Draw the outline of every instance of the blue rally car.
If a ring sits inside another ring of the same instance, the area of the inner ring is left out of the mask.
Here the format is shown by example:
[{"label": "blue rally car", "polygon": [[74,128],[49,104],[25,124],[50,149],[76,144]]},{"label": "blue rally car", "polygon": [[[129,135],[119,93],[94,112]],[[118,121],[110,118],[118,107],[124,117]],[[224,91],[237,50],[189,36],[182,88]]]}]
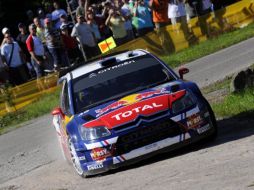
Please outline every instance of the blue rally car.
[{"label": "blue rally car", "polygon": [[214,114],[208,102],[203,96],[195,83],[183,80],[183,75],[189,71],[186,67],[179,70],[179,76],[157,57],[144,50],[135,50],[120,53],[103,58],[99,60],[93,61],[68,72],[58,80],[62,85],[60,101],[60,107],[52,110],[53,122],[65,158],[70,161],[79,175],[84,177],[104,172],[114,168],[146,158],[160,152],[169,151],[190,143],[203,139],[211,140],[217,136],[217,127]]}]

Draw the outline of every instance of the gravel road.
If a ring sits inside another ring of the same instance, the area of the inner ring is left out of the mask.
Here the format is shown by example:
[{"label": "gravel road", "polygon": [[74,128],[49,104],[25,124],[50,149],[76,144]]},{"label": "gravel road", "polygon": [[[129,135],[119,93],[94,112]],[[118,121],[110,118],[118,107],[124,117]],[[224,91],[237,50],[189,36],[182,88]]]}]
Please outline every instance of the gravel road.
[{"label": "gravel road", "polygon": [[[180,150],[172,153],[162,154],[137,164],[112,171],[107,174],[85,179],[80,178],[68,164],[62,159],[61,154],[56,138],[50,115],[47,115],[26,123],[24,127],[15,130],[0,136],[0,190],[29,189],[50,189],[54,190],[81,189],[170,189],[178,190],[183,189],[193,189],[197,190],[202,189],[226,189],[231,190],[254,189],[254,148],[253,144],[254,140],[254,120],[242,121],[235,118],[229,118],[219,121],[219,137],[215,142],[207,144],[201,143]],[[238,70],[246,67],[254,62],[254,38],[251,39],[216,53],[195,61],[186,65],[191,71],[185,78],[193,80],[203,87],[234,73]]]}]

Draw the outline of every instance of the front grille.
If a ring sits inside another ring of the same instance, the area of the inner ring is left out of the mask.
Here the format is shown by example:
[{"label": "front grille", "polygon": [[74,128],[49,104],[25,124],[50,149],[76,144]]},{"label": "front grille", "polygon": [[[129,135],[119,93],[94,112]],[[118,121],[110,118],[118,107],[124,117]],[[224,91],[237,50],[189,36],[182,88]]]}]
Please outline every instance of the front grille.
[{"label": "front grille", "polygon": [[149,121],[153,121],[162,117],[166,117],[164,116],[168,115],[168,110],[164,110],[166,111],[159,112],[150,116],[140,116],[134,121],[127,124],[116,127],[114,129],[115,132],[119,132],[124,131],[124,130],[136,125],[138,125],[140,121],[144,120]]},{"label": "front grille", "polygon": [[136,130],[119,137],[115,147],[116,153],[116,155],[119,155],[130,152],[130,151],[138,148],[158,141],[167,138],[176,136],[182,133],[181,129],[176,123],[171,120],[168,120],[150,125],[142,126],[138,126]]}]

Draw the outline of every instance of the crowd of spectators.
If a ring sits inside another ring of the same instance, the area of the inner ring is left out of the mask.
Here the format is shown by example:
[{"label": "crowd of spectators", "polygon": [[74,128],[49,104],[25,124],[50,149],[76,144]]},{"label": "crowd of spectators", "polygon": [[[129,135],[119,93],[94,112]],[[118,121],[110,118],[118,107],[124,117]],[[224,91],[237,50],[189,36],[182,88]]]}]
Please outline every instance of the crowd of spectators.
[{"label": "crowd of spectators", "polygon": [[[20,32],[17,37],[12,36],[12,32],[6,27],[2,29],[3,39],[0,49],[1,50],[0,69],[3,71],[0,77],[2,81],[9,80],[12,85],[19,85],[31,79],[40,77],[49,72],[57,71],[62,68],[69,67],[77,59],[84,57],[89,59],[101,53],[97,44],[112,35],[117,45],[120,45],[137,37],[145,34],[155,29],[159,34],[162,27],[170,23],[175,24],[179,22],[186,24],[189,19],[196,15],[203,15],[213,10],[213,3],[209,0],[106,0],[97,2],[88,0],[69,0],[65,9],[61,8],[59,2],[55,0],[50,4],[41,8],[34,12],[30,10],[26,12],[27,16],[27,20],[19,23],[17,27]],[[166,42],[162,34],[161,43],[166,46],[170,43]]]}]

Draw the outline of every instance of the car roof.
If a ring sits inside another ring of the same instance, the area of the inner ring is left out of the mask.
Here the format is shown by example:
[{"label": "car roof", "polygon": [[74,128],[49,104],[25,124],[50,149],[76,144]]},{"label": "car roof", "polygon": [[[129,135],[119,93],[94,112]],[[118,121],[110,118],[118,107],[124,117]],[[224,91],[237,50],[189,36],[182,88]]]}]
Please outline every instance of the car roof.
[{"label": "car roof", "polygon": [[110,55],[105,58],[95,60],[77,68],[69,72],[60,79],[60,80],[64,78],[65,79],[67,79],[67,81],[77,78],[85,74],[89,73],[93,71],[104,67],[101,63],[105,61],[110,59],[115,58],[117,62],[119,62],[123,61],[148,54],[151,54],[145,50],[139,49],[135,50],[129,51],[122,53],[121,53],[114,55],[110,56]]}]

